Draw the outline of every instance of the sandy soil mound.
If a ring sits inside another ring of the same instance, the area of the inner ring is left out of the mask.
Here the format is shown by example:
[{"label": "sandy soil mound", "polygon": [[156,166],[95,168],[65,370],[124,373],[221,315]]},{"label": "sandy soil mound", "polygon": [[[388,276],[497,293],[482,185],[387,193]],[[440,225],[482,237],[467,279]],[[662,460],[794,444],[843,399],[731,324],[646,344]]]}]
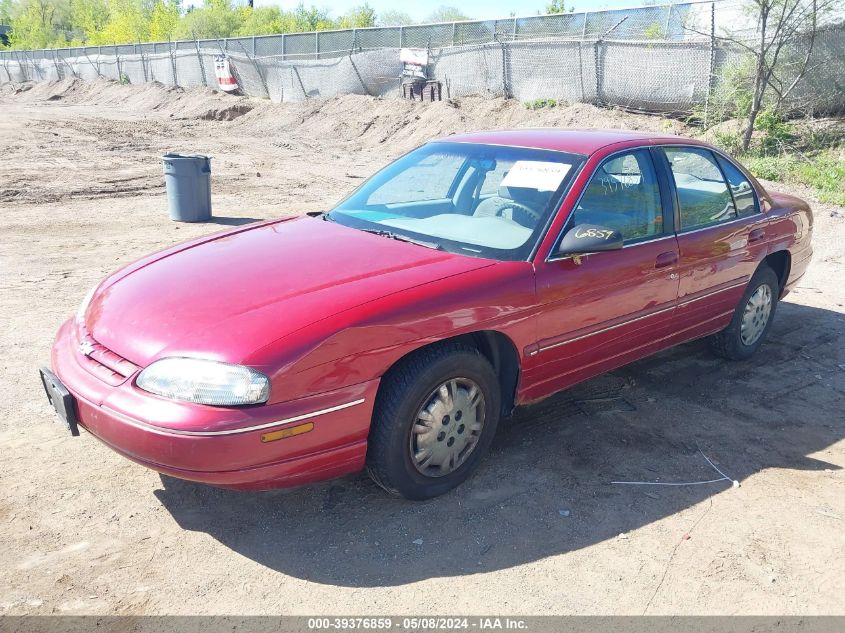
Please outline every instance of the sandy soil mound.
[{"label": "sandy soil mound", "polygon": [[479,129],[518,127],[573,127],[647,130],[678,134],[688,133],[688,127],[676,120],[600,108],[587,104],[574,104],[539,110],[528,110],[520,101],[495,98],[474,97],[431,103],[410,102],[397,99],[381,99],[356,95],[349,95],[338,98],[280,105],[268,104],[258,107],[239,121],[239,125],[250,128],[259,127],[267,131],[281,132],[296,129],[299,134],[316,138],[328,137],[352,143],[361,148],[371,147],[388,142],[399,150],[411,149],[435,137]]},{"label": "sandy soil mound", "polygon": [[5,84],[0,96],[11,97],[23,102],[58,101],[64,103],[109,106],[129,106],[140,115],[155,113],[182,118],[194,118],[212,120],[232,120],[251,110],[257,102],[244,97],[237,97],[209,88],[185,88],[153,82],[137,85],[122,84],[104,79],[89,81],[77,79],[66,79],[52,82],[29,82],[22,84]]},{"label": "sandy soil mound", "polygon": [[108,80],[86,81],[71,79],[59,81],[6,85],[0,97],[29,102],[58,101],[63,103],[129,107],[140,116],[163,115],[171,118],[228,121],[238,119],[237,126],[244,134],[274,134],[318,139],[327,138],[359,148],[374,147],[388,142],[397,152],[412,148],[436,137],[470,130],[511,127],[573,127],[648,130],[665,133],[688,134],[690,129],[680,121],[581,104],[564,105],[538,110],[528,110],[520,101],[497,98],[470,97],[433,103],[422,103],[354,95],[296,103],[276,104],[263,100],[232,96],[209,88],[185,88],[164,85],[156,82],[139,85],[124,85]]}]

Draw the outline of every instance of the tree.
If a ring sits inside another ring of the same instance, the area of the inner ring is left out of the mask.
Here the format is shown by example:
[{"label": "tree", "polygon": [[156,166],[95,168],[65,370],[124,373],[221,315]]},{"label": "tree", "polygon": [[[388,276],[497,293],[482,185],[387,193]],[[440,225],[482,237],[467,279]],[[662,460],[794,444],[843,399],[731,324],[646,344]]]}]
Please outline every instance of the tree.
[{"label": "tree", "polygon": [[10,45],[14,48],[23,49],[48,48],[56,38],[56,28],[58,21],[58,14],[56,4],[50,0],[25,0],[18,7],[12,23],[12,30],[10,36]]},{"label": "tree", "polygon": [[547,5],[545,11],[546,14],[571,13],[575,11],[574,5],[568,8],[565,6],[565,0],[551,0]]},{"label": "tree", "polygon": [[149,27],[149,38],[153,41],[165,41],[174,39],[178,23],[181,16],[181,10],[179,0],[155,0],[151,11]]},{"label": "tree", "polygon": [[229,0],[205,0],[204,6],[188,11],[178,24],[175,33],[176,39],[219,39],[231,37],[240,25],[240,16]]},{"label": "tree", "polygon": [[280,10],[278,6],[271,6],[252,8],[246,6],[241,13],[241,22],[234,34],[238,36],[264,35],[289,32],[293,29],[293,16]]},{"label": "tree", "polygon": [[352,9],[339,19],[338,27],[343,29],[354,28],[363,28],[375,26],[376,11],[366,2],[364,4]]},{"label": "tree", "polygon": [[305,32],[323,30],[329,30],[337,26],[326,11],[319,9],[312,5],[310,8],[306,8],[302,2],[294,9],[294,32]]},{"label": "tree", "polygon": [[[805,77],[813,52],[820,18],[830,12],[839,0],[746,0],[745,10],[757,23],[757,35],[752,38],[729,34],[713,36],[749,54],[753,68],[746,86],[750,92],[740,148],[745,153],[749,148],[759,114],[766,108],[780,114],[786,100]],[[706,32],[686,27],[698,33],[711,35]],[[796,58],[795,52],[801,45],[803,49]]]},{"label": "tree", "polygon": [[414,21],[409,14],[398,10],[388,10],[379,14],[377,22],[379,26],[406,26],[414,23]]},{"label": "tree", "polygon": [[109,19],[109,8],[107,0],[70,0],[70,14],[69,18],[70,28],[79,39],[86,41],[96,38],[98,33],[104,29]]},{"label": "tree", "polygon": [[12,13],[13,7],[12,0],[0,0],[0,25],[10,25],[12,18]]},{"label": "tree", "polygon": [[129,43],[149,40],[149,19],[140,0],[108,0],[108,19],[103,27],[88,36],[88,43],[95,45],[103,45]]},{"label": "tree", "polygon": [[472,19],[455,7],[442,5],[437,9],[427,18],[426,22],[444,22],[463,21]]}]

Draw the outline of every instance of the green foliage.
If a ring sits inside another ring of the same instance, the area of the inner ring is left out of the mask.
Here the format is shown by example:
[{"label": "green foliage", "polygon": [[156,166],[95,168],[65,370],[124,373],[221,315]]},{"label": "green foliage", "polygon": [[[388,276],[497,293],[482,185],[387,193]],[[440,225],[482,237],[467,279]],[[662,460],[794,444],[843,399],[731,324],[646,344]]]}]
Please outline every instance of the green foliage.
[{"label": "green foliage", "polygon": [[410,15],[405,12],[398,10],[389,10],[381,13],[378,17],[377,21],[379,26],[403,26],[413,24],[414,22]]},{"label": "green foliage", "polygon": [[240,12],[232,5],[231,0],[205,0],[203,6],[190,9],[178,23],[175,30],[175,39],[219,39],[231,37],[237,29],[241,21]]},{"label": "green foliage", "polygon": [[546,5],[545,12],[547,14],[572,13],[576,10],[574,5],[567,8],[565,5],[565,0],[552,0]]},{"label": "green foliage", "polygon": [[742,144],[742,135],[738,132],[732,132],[721,130],[715,131],[714,144],[729,153],[735,155],[740,153]]},{"label": "green foliage", "polygon": [[156,0],[151,11],[149,29],[149,39],[153,41],[166,41],[175,39],[176,30],[181,14],[179,0]]},{"label": "green foliage", "polygon": [[448,22],[469,20],[470,18],[459,9],[452,6],[441,5],[440,7],[430,14],[426,21],[427,22]]},{"label": "green foliage", "polygon": [[360,28],[373,27],[376,23],[376,15],[375,11],[366,1],[364,4],[352,9],[346,14],[340,18],[337,26],[342,29],[355,28]]},{"label": "green foliage", "polygon": [[102,29],[86,34],[88,42],[93,45],[101,45],[131,43],[148,40],[149,36],[149,18],[139,0],[106,0],[107,10],[105,14],[109,17]]},{"label": "green foliage", "polygon": [[743,154],[741,132],[717,130],[714,139],[715,144],[730,153],[739,156],[741,160],[756,177],[770,181],[802,184],[813,189],[816,196],[823,202],[845,205],[845,152],[843,148],[845,137],[842,130],[837,129],[813,130],[818,126],[787,122],[770,108],[761,111],[755,122],[755,129],[750,150]]},{"label": "green foliage", "polygon": [[795,138],[791,125],[784,121],[781,115],[776,112],[772,109],[764,109],[758,115],[755,121],[754,130],[761,133],[759,140],[759,151],[764,155],[768,155],[784,152],[786,148]]},{"label": "green foliage", "polygon": [[[183,10],[180,0],[0,0],[0,23],[11,25],[10,44],[13,48],[28,49],[88,45],[106,45],[182,39],[212,39],[347,28],[363,28],[383,24],[412,24],[410,16],[398,11],[390,11],[378,17],[372,6],[365,2],[335,20],[328,11],[301,3],[292,10],[285,10],[272,5],[252,9],[241,0],[203,0],[203,4]],[[441,7],[434,17],[440,20],[468,19],[457,8]]]},{"label": "green foliage", "polygon": [[657,40],[665,38],[665,32],[664,25],[659,22],[654,22],[648,26],[643,30],[643,34],[646,40]]},{"label": "green foliage", "polygon": [[13,10],[12,30],[9,37],[11,48],[44,48],[49,46],[56,40],[57,30],[61,23],[60,16],[60,8],[50,0],[22,0]]},{"label": "green foliage", "polygon": [[755,176],[767,180],[791,183],[800,183],[812,188],[821,201],[845,206],[845,160],[833,150],[825,150],[811,157],[802,157],[791,153],[778,156],[753,155],[744,157],[744,163]]},{"label": "green foliage", "polygon": [[12,0],[0,0],[0,25],[8,25],[11,23],[13,6]]},{"label": "green foliage", "polygon": [[295,26],[294,30],[298,32],[302,32],[324,30],[329,30],[336,27],[335,23],[331,19],[326,10],[319,9],[312,5],[310,8],[306,8],[301,2],[293,12]]},{"label": "green foliage", "polygon": [[751,109],[752,99],[752,88],[755,65],[753,57],[747,56],[735,64],[728,65],[716,83],[714,91],[706,107],[702,105],[695,108],[689,122],[693,124],[712,126],[732,118],[746,117]]},{"label": "green foliage", "polygon": [[548,98],[539,98],[534,100],[525,102],[524,105],[527,109],[532,110],[537,110],[547,108],[553,108],[558,106],[558,102],[556,100]]}]

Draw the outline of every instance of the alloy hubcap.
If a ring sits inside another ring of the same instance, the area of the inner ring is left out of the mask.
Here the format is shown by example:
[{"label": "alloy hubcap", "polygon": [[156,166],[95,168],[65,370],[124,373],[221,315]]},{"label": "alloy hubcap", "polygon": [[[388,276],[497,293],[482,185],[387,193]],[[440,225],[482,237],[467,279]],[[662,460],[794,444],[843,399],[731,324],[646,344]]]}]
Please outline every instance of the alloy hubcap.
[{"label": "alloy hubcap", "polygon": [[443,383],[433,391],[417,413],[410,438],[410,456],[416,470],[427,477],[441,477],[451,473],[461,466],[476,447],[485,421],[485,404],[482,392],[475,382],[466,378],[454,378]]},{"label": "alloy hubcap", "polygon": [[740,336],[744,345],[749,346],[753,345],[761,336],[766,327],[771,313],[772,305],[772,294],[770,288],[767,284],[763,284],[756,289],[749,299],[744,311],[741,323]]}]

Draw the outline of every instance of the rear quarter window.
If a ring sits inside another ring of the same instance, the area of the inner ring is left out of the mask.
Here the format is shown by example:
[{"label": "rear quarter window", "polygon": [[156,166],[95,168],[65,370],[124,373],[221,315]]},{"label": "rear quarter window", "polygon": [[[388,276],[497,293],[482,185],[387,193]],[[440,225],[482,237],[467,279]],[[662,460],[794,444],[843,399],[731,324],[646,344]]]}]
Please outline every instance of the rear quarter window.
[{"label": "rear quarter window", "polygon": [[739,217],[746,217],[759,212],[759,205],[755,191],[749,181],[735,165],[723,157],[717,155],[717,159],[728,181],[736,206],[737,213]]}]

